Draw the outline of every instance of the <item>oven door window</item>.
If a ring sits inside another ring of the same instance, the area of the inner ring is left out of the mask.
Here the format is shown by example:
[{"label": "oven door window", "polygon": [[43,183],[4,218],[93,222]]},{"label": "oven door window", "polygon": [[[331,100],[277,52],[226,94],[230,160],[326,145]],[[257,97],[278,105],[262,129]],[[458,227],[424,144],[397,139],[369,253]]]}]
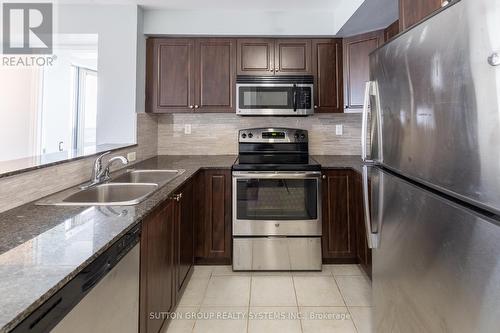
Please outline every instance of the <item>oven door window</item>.
[{"label": "oven door window", "polygon": [[318,180],[314,179],[241,179],[237,181],[236,205],[237,213],[237,219],[242,220],[316,220],[318,217],[318,196],[317,192],[318,184]]},{"label": "oven door window", "polygon": [[293,87],[239,87],[239,109],[293,109]]}]

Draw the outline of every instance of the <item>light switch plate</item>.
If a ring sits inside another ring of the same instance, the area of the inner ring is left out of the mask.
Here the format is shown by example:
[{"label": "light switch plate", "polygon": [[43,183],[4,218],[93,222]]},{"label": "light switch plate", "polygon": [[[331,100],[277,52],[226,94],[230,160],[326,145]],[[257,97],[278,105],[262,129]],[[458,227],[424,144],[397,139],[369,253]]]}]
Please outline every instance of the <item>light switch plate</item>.
[{"label": "light switch plate", "polygon": [[336,135],[338,136],[342,136],[343,134],[343,125],[336,125]]},{"label": "light switch plate", "polygon": [[187,135],[191,134],[191,124],[185,124],[184,129],[184,134],[188,134]]},{"label": "light switch plate", "polygon": [[136,160],[136,152],[131,152],[127,154],[127,158],[129,162],[132,162]]}]

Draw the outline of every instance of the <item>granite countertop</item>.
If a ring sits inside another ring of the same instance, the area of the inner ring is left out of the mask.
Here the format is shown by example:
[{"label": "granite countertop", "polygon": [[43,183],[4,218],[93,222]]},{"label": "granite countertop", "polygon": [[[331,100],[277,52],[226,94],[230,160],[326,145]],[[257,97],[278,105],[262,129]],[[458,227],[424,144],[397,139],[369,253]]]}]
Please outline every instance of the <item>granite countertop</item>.
[{"label": "granite countertop", "polygon": [[[7,332],[12,329],[49,298],[130,229],[138,223],[201,168],[230,168],[238,156],[231,155],[194,156],[158,156],[138,163],[132,168],[141,169],[184,169],[185,172],[159,189],[140,204],[132,206],[94,206],[88,207],[66,206],[37,206],[34,202],[0,213],[0,292],[1,296],[0,301],[0,333]],[[312,157],[325,168],[342,169],[352,169],[361,173],[361,158],[357,156],[324,155]]]},{"label": "granite countertop", "polygon": [[318,162],[323,168],[328,169],[352,169],[357,172],[361,174],[362,172],[362,161],[360,155],[315,155],[311,157]]},{"label": "granite countertop", "polygon": [[160,156],[138,163],[132,167],[139,169],[185,169],[184,173],[162,187],[137,206],[93,206],[89,207],[39,206],[29,203],[0,214],[0,296],[0,333],[7,332],[12,329],[76,275],[130,229],[139,222],[201,168],[230,168],[237,156]]}]

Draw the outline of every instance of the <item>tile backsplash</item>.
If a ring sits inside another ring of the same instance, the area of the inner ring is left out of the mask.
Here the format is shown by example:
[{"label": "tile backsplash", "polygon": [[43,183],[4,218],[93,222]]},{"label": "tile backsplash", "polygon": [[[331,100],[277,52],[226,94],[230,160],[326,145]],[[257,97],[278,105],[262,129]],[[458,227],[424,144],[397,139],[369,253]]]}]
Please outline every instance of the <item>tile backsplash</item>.
[{"label": "tile backsplash", "polygon": [[[113,155],[125,154],[131,151],[136,151],[138,161],[157,155],[200,155],[237,154],[237,137],[239,129],[258,127],[282,127],[299,128],[309,130],[310,144],[310,153],[316,155],[360,155],[361,114],[329,114],[298,118],[292,117],[241,117],[234,114],[213,113],[209,114],[190,114],[152,115],[138,112],[137,125],[137,146],[121,150],[115,151]],[[88,179],[93,161],[95,157],[90,157],[20,174],[9,177],[0,178],[0,212],[7,210],[83,182]],[[343,125],[343,135],[336,135],[335,125]],[[185,134],[185,125],[190,125],[191,134]]]},{"label": "tile backsplash", "polygon": [[[259,127],[285,127],[305,129],[309,131],[310,143],[310,153],[316,155],[359,155],[361,150],[360,144],[361,126],[361,114],[318,114],[308,117],[241,117],[234,114],[226,114],[220,113],[206,114],[182,114],[162,115],[158,116],[158,154],[165,154],[176,155],[193,154],[198,155],[237,154],[237,136],[240,129]],[[336,135],[336,125],[343,125],[343,135]],[[186,125],[191,128],[191,134],[185,134]]]}]

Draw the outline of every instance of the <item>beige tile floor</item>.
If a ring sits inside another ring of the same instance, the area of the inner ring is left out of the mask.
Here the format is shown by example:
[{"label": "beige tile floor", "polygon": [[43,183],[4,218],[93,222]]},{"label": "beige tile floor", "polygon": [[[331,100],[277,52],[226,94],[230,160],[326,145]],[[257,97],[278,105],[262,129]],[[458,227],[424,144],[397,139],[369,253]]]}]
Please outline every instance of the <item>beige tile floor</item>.
[{"label": "beige tile floor", "polygon": [[164,333],[231,333],[235,332],[260,333],[320,333],[324,332],[347,333],[371,333],[371,284],[358,265],[324,265],[322,272],[289,273],[285,272],[233,272],[230,266],[195,266],[193,275],[176,310],[177,319],[173,319]]}]

